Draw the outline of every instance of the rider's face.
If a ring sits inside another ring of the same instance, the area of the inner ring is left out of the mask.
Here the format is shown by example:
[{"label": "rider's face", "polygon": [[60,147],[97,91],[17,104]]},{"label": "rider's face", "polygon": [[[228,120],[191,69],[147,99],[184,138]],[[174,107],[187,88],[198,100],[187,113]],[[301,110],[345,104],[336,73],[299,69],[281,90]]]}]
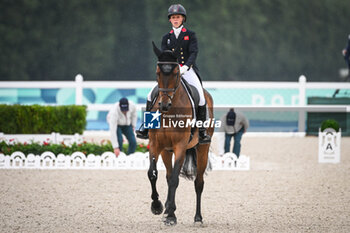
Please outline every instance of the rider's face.
[{"label": "rider's face", "polygon": [[174,28],[177,28],[181,26],[184,19],[184,16],[179,14],[175,14],[177,15],[171,15],[169,20]]}]

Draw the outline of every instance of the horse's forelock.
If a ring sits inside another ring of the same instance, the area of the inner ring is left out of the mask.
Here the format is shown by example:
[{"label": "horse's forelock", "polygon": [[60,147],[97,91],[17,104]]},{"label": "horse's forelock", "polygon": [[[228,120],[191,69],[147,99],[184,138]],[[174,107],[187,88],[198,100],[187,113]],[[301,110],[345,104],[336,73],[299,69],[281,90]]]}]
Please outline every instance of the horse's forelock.
[{"label": "horse's forelock", "polygon": [[177,62],[177,59],[173,52],[169,50],[164,50],[166,51],[163,51],[161,55],[158,57],[158,61],[165,62]]}]

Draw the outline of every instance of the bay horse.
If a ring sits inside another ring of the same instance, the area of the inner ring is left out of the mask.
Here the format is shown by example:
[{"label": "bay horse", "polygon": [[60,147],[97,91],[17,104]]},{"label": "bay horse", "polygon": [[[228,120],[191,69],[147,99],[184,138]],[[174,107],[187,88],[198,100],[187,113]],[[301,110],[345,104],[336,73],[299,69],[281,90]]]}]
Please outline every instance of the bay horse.
[{"label": "bay horse", "polygon": [[[158,177],[157,164],[158,158],[160,153],[166,169],[166,176],[168,187],[168,191],[163,219],[165,225],[174,225],[178,222],[175,213],[176,208],[175,201],[175,195],[179,182],[179,178],[180,172],[190,179],[195,179],[194,183],[196,195],[196,211],[194,219],[194,223],[202,223],[201,206],[201,196],[204,185],[204,181],[203,176],[207,166],[208,160],[209,144],[198,144],[198,129],[191,135],[191,127],[181,127],[178,125],[175,127],[167,128],[161,124],[160,129],[149,129],[149,154],[150,164],[148,174],[152,189],[152,197],[151,209],[152,213],[158,215],[163,212],[163,206],[159,198],[156,186],[156,182]],[[160,51],[152,41],[154,52],[158,58],[156,71],[159,93],[151,110],[152,112],[158,111],[162,114],[162,118],[169,116],[176,116],[176,120],[181,121],[192,120],[194,115],[191,105],[190,99],[181,80],[179,65],[177,61],[178,53],[178,48],[174,51]],[[208,108],[207,114],[209,119],[213,119],[213,101],[211,95],[204,89],[205,98]],[[207,133],[212,136],[215,127],[211,126],[207,129]],[[184,161],[192,158],[195,162],[189,163]],[[172,163],[173,152],[174,154],[174,166]]]}]

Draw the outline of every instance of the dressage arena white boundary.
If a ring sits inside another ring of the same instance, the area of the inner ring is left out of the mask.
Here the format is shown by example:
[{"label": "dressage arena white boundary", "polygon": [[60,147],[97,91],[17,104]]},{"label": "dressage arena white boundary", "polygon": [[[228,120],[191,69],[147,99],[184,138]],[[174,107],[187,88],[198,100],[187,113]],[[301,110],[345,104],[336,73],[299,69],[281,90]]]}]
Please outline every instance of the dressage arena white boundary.
[{"label": "dressage arena white boundary", "polygon": [[[58,154],[57,156],[51,152],[47,151],[39,155],[30,154],[26,156],[21,152],[17,151],[9,155],[0,154],[0,169],[108,169],[141,170],[145,170],[149,168],[149,153],[142,153],[138,152],[127,156],[122,152],[117,158],[113,152],[105,152],[100,157],[90,153],[87,157],[83,152],[75,152],[71,155]],[[210,164],[208,165],[208,169],[217,170],[249,170],[249,157],[242,154],[238,160],[234,153],[226,153],[221,158],[211,153],[209,155]],[[158,170],[165,170],[161,155],[157,164]]]},{"label": "dressage arena white boundary", "polygon": [[[149,152],[144,153],[138,152],[127,156],[122,152],[117,158],[113,152],[104,152],[103,154],[99,155],[90,154],[86,156],[84,153],[77,151],[70,155],[59,154],[57,155],[49,151],[45,152],[40,155],[28,154],[27,157],[24,153],[17,151],[9,155],[0,154],[0,169],[16,169],[20,168],[25,169],[113,169],[136,170],[145,170],[149,168]],[[0,133],[0,140],[5,140],[8,144],[16,142],[27,143],[36,142],[38,143],[47,142],[55,144],[64,143],[67,145],[74,143],[82,143],[86,138],[89,142],[93,138],[99,138],[100,142],[103,139],[109,138],[109,132],[104,132],[98,136],[94,133],[90,135],[88,133],[83,136],[78,134],[72,135],[63,135],[56,133],[37,135],[12,135]],[[250,158],[241,154],[238,160],[236,155],[232,153],[226,153],[220,152],[221,156],[217,156],[216,153],[210,152],[209,155],[209,160],[208,169],[213,170],[249,170],[250,166]],[[160,155],[157,166],[159,170],[165,170],[164,164]]]}]

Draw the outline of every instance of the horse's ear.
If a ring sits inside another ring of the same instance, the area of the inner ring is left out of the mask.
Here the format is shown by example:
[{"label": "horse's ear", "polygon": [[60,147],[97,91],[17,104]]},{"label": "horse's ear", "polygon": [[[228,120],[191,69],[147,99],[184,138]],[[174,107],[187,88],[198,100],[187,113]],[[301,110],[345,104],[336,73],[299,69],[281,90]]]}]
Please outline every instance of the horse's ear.
[{"label": "horse's ear", "polygon": [[153,50],[154,52],[158,58],[159,58],[162,53],[161,50],[158,49],[153,41],[152,40]]}]

